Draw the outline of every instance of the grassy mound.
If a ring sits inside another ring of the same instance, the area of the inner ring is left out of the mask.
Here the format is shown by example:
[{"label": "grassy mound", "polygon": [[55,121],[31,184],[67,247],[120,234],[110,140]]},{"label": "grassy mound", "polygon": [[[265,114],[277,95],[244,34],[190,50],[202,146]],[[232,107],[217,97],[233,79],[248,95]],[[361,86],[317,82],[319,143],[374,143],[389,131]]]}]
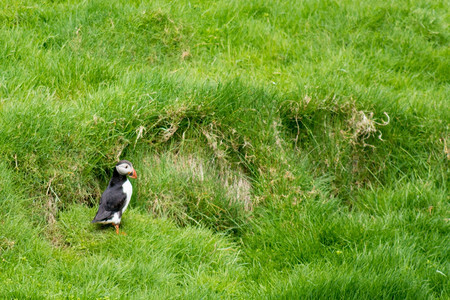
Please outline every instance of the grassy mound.
[{"label": "grassy mound", "polygon": [[[0,263],[1,297],[8,298],[293,298],[445,298],[449,296],[449,225],[448,171],[450,155],[449,114],[449,52],[445,1],[398,1],[394,3],[313,1],[178,1],[169,3],[162,1],[81,1],[5,1],[0,7],[0,209]],[[128,236],[116,236],[111,228],[89,224],[117,159],[130,159],[138,172],[130,208],[124,216],[122,227]]]}]

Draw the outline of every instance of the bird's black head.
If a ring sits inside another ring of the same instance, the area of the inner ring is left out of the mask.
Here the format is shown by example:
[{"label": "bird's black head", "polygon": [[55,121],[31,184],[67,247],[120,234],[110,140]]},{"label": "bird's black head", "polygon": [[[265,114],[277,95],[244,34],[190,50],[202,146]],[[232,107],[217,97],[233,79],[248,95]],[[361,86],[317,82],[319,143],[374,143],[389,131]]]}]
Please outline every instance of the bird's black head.
[{"label": "bird's black head", "polygon": [[115,167],[117,171],[120,175],[130,176],[130,178],[137,178],[137,175],[135,170],[132,165],[132,163],[127,160],[122,160],[118,162]]}]

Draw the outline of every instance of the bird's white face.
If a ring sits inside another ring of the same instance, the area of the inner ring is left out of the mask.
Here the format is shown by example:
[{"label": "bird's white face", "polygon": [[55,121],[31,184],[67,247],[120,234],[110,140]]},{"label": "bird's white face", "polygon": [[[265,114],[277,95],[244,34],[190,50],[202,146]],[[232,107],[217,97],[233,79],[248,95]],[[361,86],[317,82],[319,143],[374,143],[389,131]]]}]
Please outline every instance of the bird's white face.
[{"label": "bird's white face", "polygon": [[124,164],[117,165],[116,168],[119,174],[124,175],[132,175],[134,169],[129,164],[123,163]]}]

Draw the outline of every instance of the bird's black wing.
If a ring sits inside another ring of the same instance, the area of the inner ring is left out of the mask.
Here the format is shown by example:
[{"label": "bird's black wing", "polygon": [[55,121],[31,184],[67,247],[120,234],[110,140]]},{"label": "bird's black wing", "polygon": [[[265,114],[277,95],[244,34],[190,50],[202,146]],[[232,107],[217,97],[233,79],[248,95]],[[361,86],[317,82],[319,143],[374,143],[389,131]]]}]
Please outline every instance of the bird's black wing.
[{"label": "bird's black wing", "polygon": [[125,204],[126,200],[126,195],[123,191],[121,187],[119,188],[110,188],[106,190],[105,191],[102,196],[101,203],[100,205],[103,205],[106,210],[116,212],[121,211]]},{"label": "bird's black wing", "polygon": [[93,221],[91,222],[95,222],[102,221],[108,219],[113,216],[115,212],[120,212],[124,206],[126,201],[126,195],[121,189],[108,188],[102,195],[98,211]]}]

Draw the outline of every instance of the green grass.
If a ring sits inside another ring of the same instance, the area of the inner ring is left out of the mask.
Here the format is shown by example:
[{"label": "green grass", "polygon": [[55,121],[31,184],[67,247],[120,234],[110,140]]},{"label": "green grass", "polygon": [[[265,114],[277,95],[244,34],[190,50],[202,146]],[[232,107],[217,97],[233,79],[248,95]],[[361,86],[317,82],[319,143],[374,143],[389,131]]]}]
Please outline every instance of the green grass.
[{"label": "green grass", "polygon": [[[0,298],[79,299],[153,298],[212,299],[318,298],[363,299],[447,299],[450,295],[450,237],[448,179],[450,136],[449,78],[450,66],[447,1],[178,1],[0,1],[0,270]],[[132,161],[138,173],[132,200],[120,227],[129,235],[116,237],[113,228],[89,224],[118,158]]]}]

